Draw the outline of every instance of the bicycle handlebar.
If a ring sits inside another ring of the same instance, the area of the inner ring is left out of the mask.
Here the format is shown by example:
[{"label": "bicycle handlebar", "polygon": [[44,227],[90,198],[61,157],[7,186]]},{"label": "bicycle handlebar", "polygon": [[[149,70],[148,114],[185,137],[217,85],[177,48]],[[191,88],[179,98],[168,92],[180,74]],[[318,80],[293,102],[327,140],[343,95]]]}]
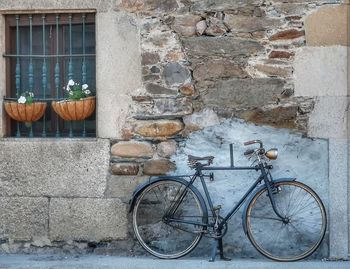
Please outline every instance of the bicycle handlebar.
[{"label": "bicycle handlebar", "polygon": [[260,148],[263,148],[263,144],[261,140],[252,140],[250,141],[244,142],[244,145],[247,146],[253,144],[259,143],[260,144]]}]

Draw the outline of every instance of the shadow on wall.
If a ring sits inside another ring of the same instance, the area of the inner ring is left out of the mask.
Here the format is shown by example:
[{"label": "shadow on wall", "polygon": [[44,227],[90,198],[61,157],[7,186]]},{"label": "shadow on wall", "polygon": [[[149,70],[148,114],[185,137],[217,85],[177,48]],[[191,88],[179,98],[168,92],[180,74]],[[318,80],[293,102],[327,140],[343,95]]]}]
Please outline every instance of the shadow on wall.
[{"label": "shadow on wall", "polygon": [[[234,120],[224,120],[221,124],[203,129],[205,130],[192,133],[186,141],[181,145],[173,159],[177,165],[176,174],[188,174],[192,172],[187,165],[187,155],[203,156],[208,155],[216,156],[213,165],[230,166],[229,144],[234,143],[235,166],[246,166],[252,163],[242,153],[248,148],[242,145],[244,141],[259,139],[263,141],[266,149],[276,147],[280,150],[278,160],[270,162],[275,166],[271,173],[274,178],[285,177],[294,177],[313,188],[320,196],[328,209],[328,144],[327,140],[304,138],[301,134],[285,129],[278,129],[270,127],[258,126]],[[215,205],[223,205],[223,214],[236,203],[259,175],[256,171],[219,171],[214,174],[216,179],[212,182],[207,181],[210,194]],[[250,257],[261,257],[252,246],[242,230],[241,212],[239,212],[230,220],[228,232],[223,241],[229,256]],[[205,238],[193,254],[202,256],[206,252],[209,256],[209,244],[212,242]],[[328,239],[326,238],[321,247],[312,257],[328,257]]]}]

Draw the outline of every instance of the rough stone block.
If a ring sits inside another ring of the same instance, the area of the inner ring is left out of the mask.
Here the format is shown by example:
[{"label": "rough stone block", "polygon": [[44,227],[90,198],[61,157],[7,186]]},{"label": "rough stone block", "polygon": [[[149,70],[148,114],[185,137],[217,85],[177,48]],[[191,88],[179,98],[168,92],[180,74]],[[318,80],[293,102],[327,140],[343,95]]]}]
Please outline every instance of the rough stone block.
[{"label": "rough stone block", "polygon": [[150,69],[151,72],[156,74],[160,73],[160,69],[156,66],[152,66]]},{"label": "rough stone block", "polygon": [[111,147],[111,155],[116,156],[128,158],[135,158],[144,157],[149,158],[153,156],[153,151],[152,146],[150,143],[144,142],[132,141],[124,142],[122,141],[115,144]]},{"label": "rough stone block", "polygon": [[231,14],[227,14],[225,17],[224,21],[225,23],[229,28],[232,32],[249,32],[262,31],[264,30],[277,28],[281,23],[281,20],[277,19],[273,19],[264,17],[260,17],[244,16]]},{"label": "rough stone block", "polygon": [[167,159],[153,159],[155,160],[150,160],[145,162],[144,165],[143,173],[146,175],[162,175],[166,174],[171,171],[175,170],[176,167],[175,164]]},{"label": "rough stone block", "polygon": [[147,83],[145,86],[146,90],[151,94],[158,95],[175,95],[178,93],[176,92],[178,91],[167,88],[166,88],[160,85],[152,83]]},{"label": "rough stone block", "polygon": [[50,224],[49,235],[51,240],[84,240],[93,241],[114,240],[123,239],[126,237],[127,227],[127,209],[125,204],[119,199],[104,199],[82,198],[75,198],[71,199],[67,198],[53,198],[50,202]]},{"label": "rough stone block", "polygon": [[294,56],[295,54],[294,52],[288,51],[280,51],[274,50],[269,54],[269,58],[273,59],[276,58],[281,58],[288,59]]},{"label": "rough stone block", "polygon": [[107,186],[105,194],[107,198],[119,198],[126,202],[128,202],[131,197],[133,192],[138,185],[145,181],[150,177],[147,176],[109,176]]},{"label": "rough stone block", "polygon": [[295,29],[291,29],[287,30],[284,30],[276,33],[271,36],[270,36],[269,40],[272,41],[284,40],[295,39],[301,37],[305,35],[305,33],[306,32]]},{"label": "rough stone block", "polygon": [[305,20],[306,44],[310,46],[319,46],[340,45],[345,46],[349,45],[348,40],[347,26],[348,22],[348,5],[341,5],[337,6],[326,6],[322,7],[315,12],[309,15]]},{"label": "rough stone block", "polygon": [[138,122],[136,127],[135,128],[135,132],[142,136],[149,137],[169,137],[174,135],[178,133],[183,129],[183,123],[177,120],[159,120],[157,121],[140,121]]},{"label": "rough stone block", "polygon": [[277,13],[282,14],[288,16],[301,16],[305,15],[308,8],[307,7],[308,4],[306,3],[290,3],[287,1],[280,3],[275,3],[274,5],[274,9]]},{"label": "rough stone block", "polygon": [[228,30],[227,26],[226,26],[222,20],[214,17],[208,17],[206,21],[207,26],[205,30],[205,34],[209,36],[221,36],[225,34]]},{"label": "rough stone block", "polygon": [[195,93],[195,89],[193,85],[192,84],[188,84],[183,86],[182,86],[179,91],[180,91],[180,93],[186,96],[193,96]]},{"label": "rough stone block", "polygon": [[184,61],[185,59],[185,55],[182,51],[178,51],[174,50],[175,51],[170,51],[164,56],[164,60],[169,61],[167,62],[171,62]]},{"label": "rough stone block", "polygon": [[23,139],[19,140],[5,139],[0,141],[0,195],[7,196],[42,196],[89,197],[102,197],[105,188],[109,165],[109,155],[110,148],[109,141],[100,139],[98,140],[61,139],[57,140],[53,139]]},{"label": "rough stone block", "polygon": [[176,62],[177,63],[169,63],[164,66],[163,72],[163,76],[168,86],[171,86],[183,84],[187,83],[191,81],[191,75],[189,69],[181,64]]},{"label": "rough stone block", "polygon": [[196,25],[201,19],[201,17],[196,15],[179,15],[174,18],[174,19],[173,23],[171,25],[172,29],[176,32],[182,36],[188,37],[196,35]]},{"label": "rough stone block", "polygon": [[263,49],[263,46],[259,42],[247,39],[243,39],[230,37],[208,37],[203,36],[199,37],[192,37],[183,39],[183,43],[184,47],[191,59],[193,58],[215,56],[245,56],[243,55],[250,56],[253,54],[257,53]]},{"label": "rough stone block", "polygon": [[114,175],[137,175],[139,170],[139,165],[136,163],[116,163],[111,165],[111,173]]},{"label": "rough stone block", "polygon": [[176,115],[181,116],[191,114],[193,110],[191,100],[188,98],[184,98],[168,99],[162,98],[164,99],[155,99],[154,102],[154,106],[152,112],[151,110],[151,114],[160,116],[163,115]]},{"label": "rough stone block", "polygon": [[242,66],[237,65],[237,63],[232,62],[226,59],[220,59],[218,60],[213,60],[205,61],[194,66],[193,74],[193,78],[198,81],[209,80],[214,80],[225,78],[243,78],[248,76],[247,72],[245,72]]},{"label": "rough stone block", "polygon": [[284,78],[289,77],[292,75],[292,69],[287,67],[288,68],[274,65],[261,64],[257,64],[253,66],[260,72],[270,77],[280,77]]},{"label": "rough stone block", "polygon": [[159,54],[155,53],[148,52],[144,52],[143,54],[142,52],[141,58],[142,56],[141,64],[143,65],[147,65],[156,64],[160,61],[160,57]]},{"label": "rough stone block", "polygon": [[349,105],[350,97],[319,97],[316,101],[314,109],[311,113],[309,119],[308,136],[312,137],[325,138],[348,138],[347,127]]},{"label": "rough stone block", "polygon": [[259,107],[263,104],[275,103],[283,90],[284,81],[280,79],[270,78],[260,78],[258,79],[234,79],[222,81],[218,81],[211,87],[209,87],[207,94],[203,95],[204,104],[216,107],[221,109],[230,108],[240,108]]},{"label": "rough stone block", "polygon": [[0,197],[0,239],[26,240],[30,240],[34,237],[48,237],[49,204],[48,198],[14,197]]},{"label": "rough stone block", "polygon": [[122,0],[119,6],[119,8],[126,10],[130,12],[154,13],[158,12],[161,13],[175,11],[178,7],[177,1],[175,0],[161,0],[163,1],[155,0]]},{"label": "rough stone block", "polygon": [[276,107],[268,109],[262,109],[258,108],[253,110],[244,112],[241,116],[244,120],[258,124],[267,125],[280,128],[292,128],[290,129],[296,128],[296,120],[297,116],[298,108],[297,106],[282,106],[280,107]]},{"label": "rough stone block", "polygon": [[156,74],[149,74],[151,75],[146,75],[142,77],[143,81],[148,82],[155,82],[160,81],[160,75]]},{"label": "rough stone block", "polygon": [[[145,100],[141,105],[135,108],[135,113],[134,118],[139,119],[148,119],[169,118],[173,118],[191,114],[193,110],[192,103],[192,99],[184,97],[183,98],[177,97],[179,98],[156,98],[149,101]],[[141,98],[138,99],[141,100]]]},{"label": "rough stone block", "polygon": [[297,50],[294,63],[295,89],[295,96],[347,96],[347,48],[339,46],[331,46],[329,47],[305,47]]},{"label": "rough stone block", "polygon": [[207,24],[205,20],[203,20],[199,21],[196,25],[196,31],[198,35],[203,35],[207,27]]},{"label": "rough stone block", "polygon": [[194,2],[191,9],[195,11],[215,11],[234,10],[238,10],[245,13],[252,13],[257,5],[258,7],[260,3],[260,1],[258,0],[247,0],[243,1],[237,0],[233,0],[229,1],[225,0],[218,0],[214,1],[210,0],[204,0],[200,1],[192,1]]}]

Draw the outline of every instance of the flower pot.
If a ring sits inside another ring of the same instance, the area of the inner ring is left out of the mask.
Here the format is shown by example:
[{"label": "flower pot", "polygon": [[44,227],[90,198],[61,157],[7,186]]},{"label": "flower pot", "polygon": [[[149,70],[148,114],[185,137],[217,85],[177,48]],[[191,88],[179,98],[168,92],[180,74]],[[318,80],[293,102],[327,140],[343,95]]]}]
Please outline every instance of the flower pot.
[{"label": "flower pot", "polygon": [[22,122],[31,122],[39,120],[44,114],[47,104],[44,102],[34,102],[31,104],[26,104],[18,103],[15,101],[4,101],[4,106],[5,110],[11,118],[17,121]]},{"label": "flower pot", "polygon": [[83,120],[90,116],[94,111],[95,109],[95,97],[88,97],[76,101],[68,100],[58,101],[54,101],[52,102],[52,106],[54,110],[59,116],[65,120],[70,121]]}]

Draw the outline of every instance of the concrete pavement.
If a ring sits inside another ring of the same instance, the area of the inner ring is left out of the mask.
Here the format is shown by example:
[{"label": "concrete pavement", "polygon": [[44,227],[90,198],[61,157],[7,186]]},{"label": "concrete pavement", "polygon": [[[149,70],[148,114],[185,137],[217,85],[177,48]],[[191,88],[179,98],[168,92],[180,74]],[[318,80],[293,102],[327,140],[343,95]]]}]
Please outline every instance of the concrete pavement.
[{"label": "concrete pavement", "polygon": [[238,259],[227,262],[220,260],[210,264],[205,258],[194,258],[174,260],[162,260],[149,257],[121,257],[115,256],[81,255],[70,256],[48,255],[0,255],[0,269],[77,269],[149,269],[213,269],[301,269],[350,269],[350,261],[327,261],[315,260],[287,263],[283,263],[266,260],[242,259]]}]

